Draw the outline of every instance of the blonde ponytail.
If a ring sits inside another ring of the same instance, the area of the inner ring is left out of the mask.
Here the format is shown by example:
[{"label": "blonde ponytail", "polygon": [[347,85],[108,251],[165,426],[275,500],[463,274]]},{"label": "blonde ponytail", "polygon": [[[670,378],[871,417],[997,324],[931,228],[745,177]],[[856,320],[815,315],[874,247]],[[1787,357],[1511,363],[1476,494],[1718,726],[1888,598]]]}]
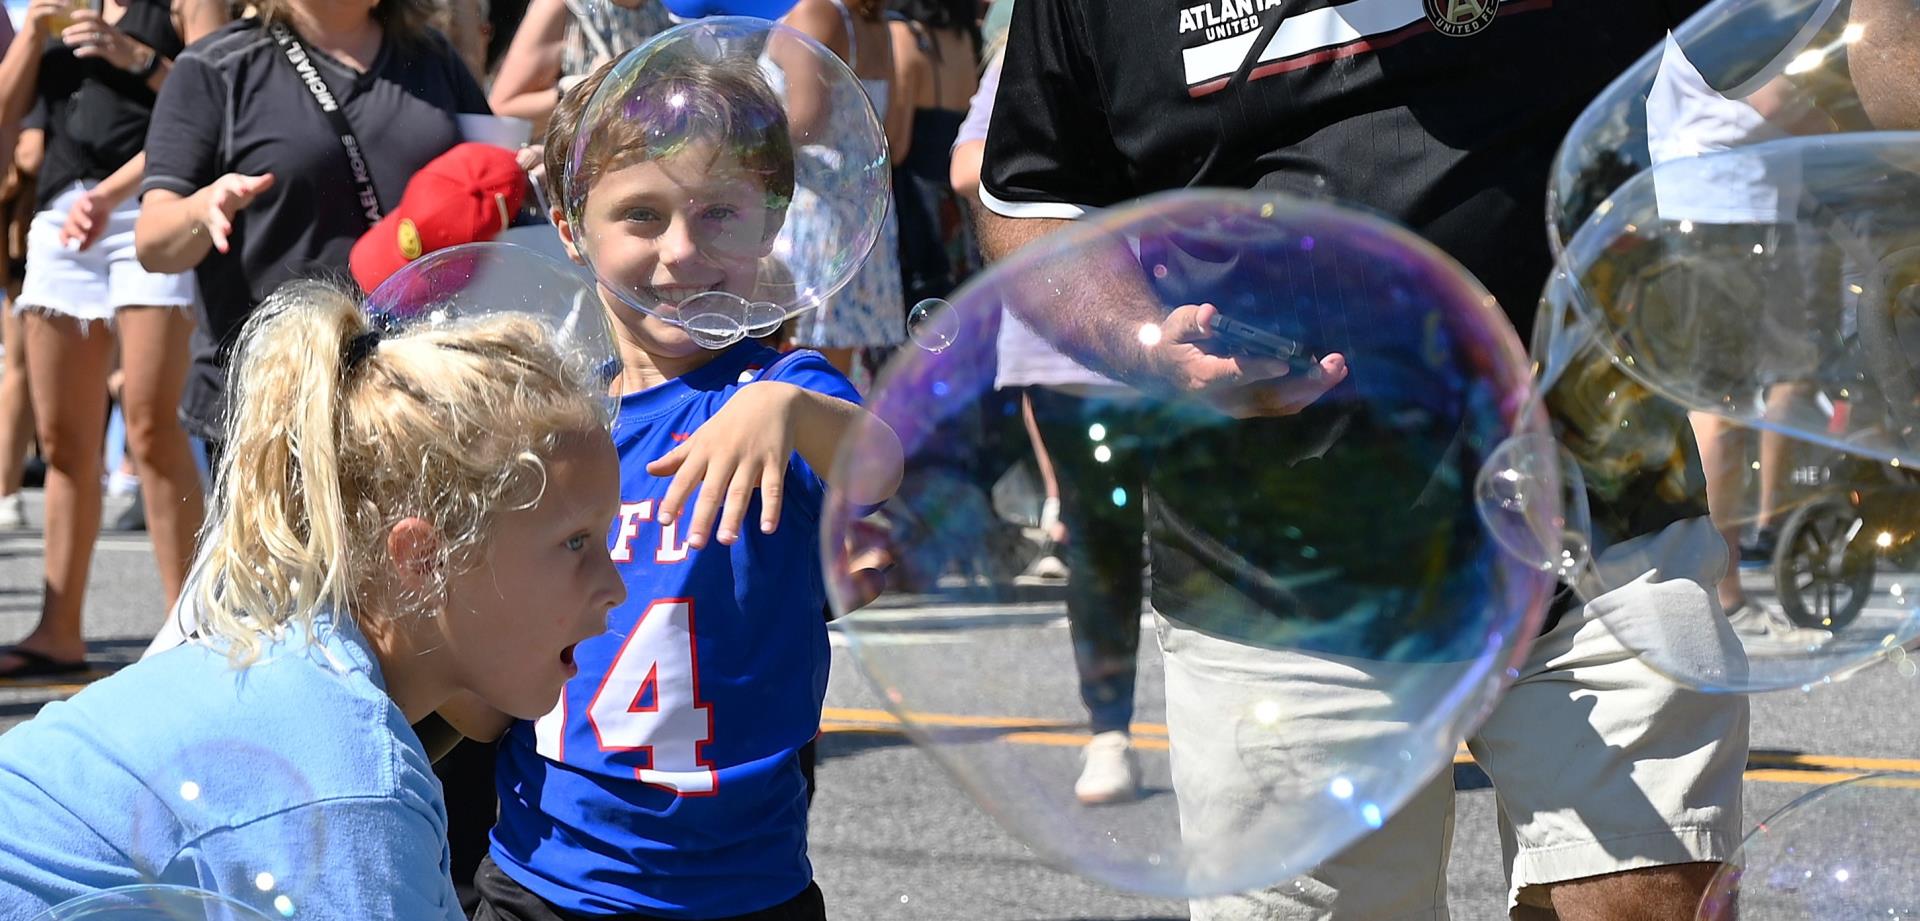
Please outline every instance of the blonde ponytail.
[{"label": "blonde ponytail", "polygon": [[[441,573],[468,564],[497,512],[537,502],[544,482],[544,459],[560,436],[602,424],[604,408],[588,383],[592,371],[564,361],[537,320],[509,314],[420,328],[383,339],[375,334],[357,303],[341,290],[316,282],[293,282],[271,295],[247,322],[232,366],[230,428],[197,585],[197,617],[203,632],[228,640],[236,662],[257,656],[261,634],[327,611],[363,617],[404,613],[362,610],[382,577],[388,528],[405,517],[425,518],[440,534]],[[406,599],[424,609],[436,598]]]}]

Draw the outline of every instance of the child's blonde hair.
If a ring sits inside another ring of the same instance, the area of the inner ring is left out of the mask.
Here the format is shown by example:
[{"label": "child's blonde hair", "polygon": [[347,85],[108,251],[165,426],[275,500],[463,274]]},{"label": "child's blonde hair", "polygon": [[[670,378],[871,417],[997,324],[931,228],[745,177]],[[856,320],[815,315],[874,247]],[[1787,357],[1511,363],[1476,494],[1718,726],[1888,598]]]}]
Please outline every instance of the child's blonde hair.
[{"label": "child's blonde hair", "polygon": [[435,588],[423,596],[396,599],[394,614],[431,608],[449,573],[472,563],[498,513],[535,504],[545,486],[545,463],[559,438],[604,424],[605,404],[589,385],[591,370],[561,356],[544,325],[525,315],[507,314],[421,327],[386,337],[375,331],[353,297],[319,282],[293,282],[268,297],[243,329],[232,371],[230,433],[216,488],[212,527],[198,567],[196,616],[204,632],[230,641],[235,661],[248,661],[258,652],[260,634],[290,622],[308,623],[320,611],[366,616],[357,606],[379,588],[387,561],[386,534],[395,523],[412,516],[427,520],[439,535]]}]

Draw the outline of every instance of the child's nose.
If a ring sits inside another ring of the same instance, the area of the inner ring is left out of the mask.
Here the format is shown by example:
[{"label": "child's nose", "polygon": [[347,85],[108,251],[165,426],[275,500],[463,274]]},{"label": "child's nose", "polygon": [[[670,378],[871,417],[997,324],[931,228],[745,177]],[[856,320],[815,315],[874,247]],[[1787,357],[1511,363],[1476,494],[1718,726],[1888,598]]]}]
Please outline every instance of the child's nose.
[{"label": "child's nose", "polygon": [[692,231],[692,223],[684,221],[673,221],[659,240],[661,261],[668,264],[685,263],[698,256],[699,247]]}]

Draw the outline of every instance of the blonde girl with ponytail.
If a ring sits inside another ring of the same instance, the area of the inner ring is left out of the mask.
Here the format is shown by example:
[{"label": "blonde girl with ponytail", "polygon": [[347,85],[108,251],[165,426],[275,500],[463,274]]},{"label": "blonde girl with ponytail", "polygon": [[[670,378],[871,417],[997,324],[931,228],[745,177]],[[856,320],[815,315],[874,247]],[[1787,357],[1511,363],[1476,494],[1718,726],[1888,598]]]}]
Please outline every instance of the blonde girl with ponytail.
[{"label": "blonde girl with ponytail", "polygon": [[246,324],[233,373],[231,435],[191,596],[201,639],[138,662],[0,737],[0,917],[28,917],[76,895],[120,885],[157,881],[209,888],[275,915],[306,919],[463,918],[447,873],[446,811],[426,753],[409,724],[464,700],[529,720],[547,713],[573,669],[573,645],[600,632],[626,591],[606,552],[605,535],[618,510],[618,465],[590,370],[565,360],[537,320],[509,314],[383,336],[348,296],[316,283],[295,283],[276,292]]}]

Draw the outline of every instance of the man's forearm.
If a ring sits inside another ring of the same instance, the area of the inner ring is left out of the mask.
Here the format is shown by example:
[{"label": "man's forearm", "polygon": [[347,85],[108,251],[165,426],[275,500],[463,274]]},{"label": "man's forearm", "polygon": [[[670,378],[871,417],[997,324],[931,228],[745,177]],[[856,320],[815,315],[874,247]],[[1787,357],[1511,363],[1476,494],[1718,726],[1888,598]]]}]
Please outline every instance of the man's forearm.
[{"label": "man's forearm", "polygon": [[[1083,246],[1042,256],[1029,256],[1033,261],[1015,277],[1003,279],[1004,306],[1061,353],[1090,369],[1139,387],[1155,389],[1167,386],[1166,375],[1151,366],[1152,331],[1167,315],[1156,295],[1147,285],[1123,238],[1103,233],[1089,238]],[[1010,218],[996,214],[977,201],[973,207],[980,246],[989,261],[998,261],[1047,236],[1066,230],[1075,221],[1045,218]]]},{"label": "man's forearm", "polygon": [[1848,61],[1858,95],[1874,126],[1881,130],[1920,130],[1920,0],[1855,0],[1851,9],[1851,24],[1860,28],[1860,38],[1848,46]]}]

